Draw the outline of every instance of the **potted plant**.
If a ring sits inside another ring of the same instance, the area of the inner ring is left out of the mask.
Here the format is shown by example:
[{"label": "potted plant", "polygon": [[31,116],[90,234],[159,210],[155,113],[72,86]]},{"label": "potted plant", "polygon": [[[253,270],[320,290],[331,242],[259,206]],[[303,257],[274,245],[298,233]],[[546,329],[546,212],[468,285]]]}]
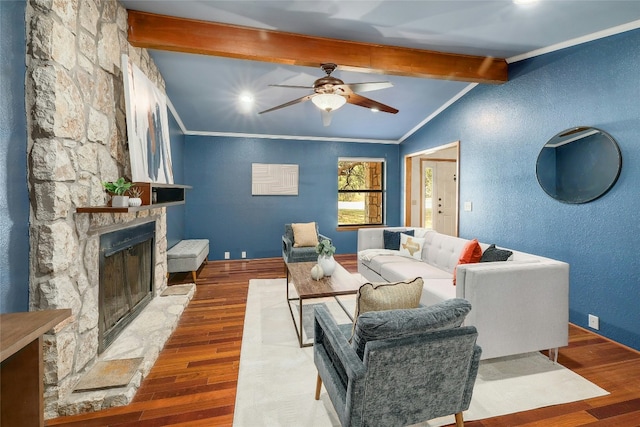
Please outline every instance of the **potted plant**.
[{"label": "potted plant", "polygon": [[108,193],[112,195],[111,202],[111,207],[129,207],[129,196],[125,195],[130,188],[134,185],[130,182],[128,182],[121,176],[118,180],[111,182],[102,182],[103,186]]},{"label": "potted plant", "polygon": [[332,244],[330,240],[326,239],[322,239],[316,246],[316,252],[319,254],[318,259],[318,264],[322,269],[325,276],[331,276],[335,268],[335,260],[333,256],[335,254],[336,248]]},{"label": "potted plant", "polygon": [[138,207],[142,205],[142,198],[141,200],[142,190],[138,187],[134,186],[128,190],[129,195],[129,199],[128,204],[133,207]]}]

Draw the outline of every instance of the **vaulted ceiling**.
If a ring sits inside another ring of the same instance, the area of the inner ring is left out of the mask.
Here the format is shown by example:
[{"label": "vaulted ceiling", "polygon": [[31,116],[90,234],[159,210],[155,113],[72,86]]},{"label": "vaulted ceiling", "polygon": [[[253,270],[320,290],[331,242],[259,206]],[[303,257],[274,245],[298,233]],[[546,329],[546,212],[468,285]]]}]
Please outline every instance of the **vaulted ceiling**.
[{"label": "vaulted ceiling", "polygon": [[[521,5],[508,0],[492,1],[408,1],[388,0],[366,1],[162,1],[122,0],[129,11],[129,40],[132,45],[148,48],[166,82],[167,94],[186,134],[272,137],[361,141],[400,142],[477,84],[502,84],[508,80],[506,64],[608,35],[640,27],[640,1],[547,0]],[[329,62],[338,63],[338,69],[331,75],[349,83],[389,81],[393,87],[359,94],[399,110],[397,114],[372,111],[355,100],[332,112],[330,126],[324,126],[319,109],[311,102],[302,102],[264,114],[259,112],[311,94],[314,81],[326,75],[319,65]],[[272,84],[305,88],[273,87]]]}]

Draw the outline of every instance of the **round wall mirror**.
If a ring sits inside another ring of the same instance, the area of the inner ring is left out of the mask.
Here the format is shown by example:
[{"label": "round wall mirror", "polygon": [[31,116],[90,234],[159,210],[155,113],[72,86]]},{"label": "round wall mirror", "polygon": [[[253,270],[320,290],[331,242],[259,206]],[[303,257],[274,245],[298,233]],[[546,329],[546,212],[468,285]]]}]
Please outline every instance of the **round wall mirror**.
[{"label": "round wall mirror", "polygon": [[604,131],[589,127],[577,127],[560,132],[548,141],[541,150],[537,160],[536,173],[539,184],[548,195],[562,202],[575,204],[590,202],[604,195],[616,182],[620,173],[622,162],[620,149],[614,139]]}]

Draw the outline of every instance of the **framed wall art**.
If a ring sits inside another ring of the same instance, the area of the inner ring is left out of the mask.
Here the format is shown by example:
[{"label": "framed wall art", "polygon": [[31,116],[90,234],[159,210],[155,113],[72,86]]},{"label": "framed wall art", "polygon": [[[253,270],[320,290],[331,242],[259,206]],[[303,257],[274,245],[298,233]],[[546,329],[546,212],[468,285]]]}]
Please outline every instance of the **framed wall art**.
[{"label": "framed wall art", "polygon": [[252,163],[252,195],[298,195],[298,165],[294,164],[270,164]]},{"label": "framed wall art", "polygon": [[173,179],[169,133],[166,95],[158,89],[136,65],[130,62],[127,55],[122,55],[122,65],[124,84],[128,141],[131,166],[132,181],[173,184]]}]

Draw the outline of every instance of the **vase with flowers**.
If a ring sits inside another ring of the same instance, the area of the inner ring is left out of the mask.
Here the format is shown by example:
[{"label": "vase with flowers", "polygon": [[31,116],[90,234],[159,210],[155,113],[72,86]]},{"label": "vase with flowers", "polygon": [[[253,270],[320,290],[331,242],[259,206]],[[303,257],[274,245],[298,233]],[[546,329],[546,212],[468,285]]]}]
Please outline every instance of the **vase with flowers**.
[{"label": "vase with flowers", "polygon": [[336,263],[333,255],[335,254],[336,248],[332,244],[330,240],[326,239],[322,239],[316,246],[316,251],[319,255],[318,256],[318,264],[322,269],[325,276],[331,276],[334,272]]}]

